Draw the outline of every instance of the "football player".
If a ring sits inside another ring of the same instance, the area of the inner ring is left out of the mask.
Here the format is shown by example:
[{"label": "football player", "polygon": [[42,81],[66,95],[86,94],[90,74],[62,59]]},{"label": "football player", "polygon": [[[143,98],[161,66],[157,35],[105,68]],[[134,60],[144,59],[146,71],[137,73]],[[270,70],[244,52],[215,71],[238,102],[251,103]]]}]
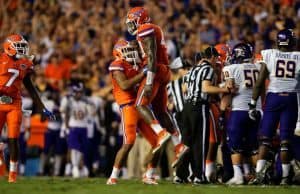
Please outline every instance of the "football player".
[{"label": "football player", "polygon": [[[171,74],[168,66],[169,62],[163,33],[160,27],[154,24],[150,23],[150,18],[146,9],[142,7],[134,7],[127,13],[126,23],[128,32],[136,36],[139,46],[143,61],[142,65],[148,68],[147,76],[141,81],[138,91],[136,106],[139,113],[146,123],[151,126],[151,127],[159,137],[158,146],[152,151],[155,152],[171,137],[170,133],[172,134],[172,138],[175,148],[175,160],[172,164],[173,168],[178,164],[184,154],[188,151],[188,147],[181,143],[179,132],[169,114],[167,110],[167,102],[168,96],[166,87],[170,80]],[[160,120],[162,124],[169,132],[165,130],[154,116],[153,111]],[[150,107],[150,103],[152,105],[153,113]]]},{"label": "football player", "polygon": [[76,82],[71,85],[71,91],[72,91],[71,95],[63,98],[60,105],[60,111],[63,115],[64,124],[66,129],[69,133],[67,139],[68,147],[70,150],[70,154],[72,166],[72,174],[73,178],[80,178],[80,169],[85,169],[85,165],[83,168],[79,168],[83,161],[83,155],[85,147],[87,140],[87,133],[88,117],[92,111],[92,107],[88,100],[84,97],[84,86],[82,82]]},{"label": "football player", "polygon": [[[260,120],[259,118],[255,120],[250,119],[248,113],[249,110],[248,103],[251,99],[252,95],[252,89],[258,76],[260,66],[257,64],[253,64],[253,53],[250,45],[243,43],[239,43],[233,48],[231,57],[233,64],[223,68],[224,77],[226,82],[233,82],[229,84],[238,88],[237,94],[231,96],[232,100],[231,106],[232,110],[230,114],[227,129],[227,135],[231,152],[231,156],[234,173],[234,176],[226,184],[231,184],[240,185],[244,183],[243,173],[242,171],[243,159],[251,154],[255,155],[258,147],[257,142],[257,132]],[[257,110],[261,111],[261,100],[259,99],[256,104]]]},{"label": "football player", "polygon": [[[138,51],[126,41],[120,38],[115,45],[113,51],[114,61],[110,64],[109,69],[112,80],[113,88],[113,95],[120,109],[122,129],[123,131],[123,144],[116,156],[113,169],[110,177],[107,181],[107,185],[112,185],[117,184],[117,180],[121,167],[123,166],[127,159],[129,152],[133,146],[136,138],[137,127],[141,133],[154,148],[157,145],[158,137],[152,129],[140,118],[135,106],[136,96],[136,86],[145,76],[147,72],[147,68],[140,70],[138,64],[140,62],[138,55]],[[152,176],[153,169],[157,164],[157,159],[148,159],[152,160],[152,167],[144,174],[143,181],[146,184],[158,184]],[[158,151],[155,157],[160,156]],[[152,152],[148,155],[152,155]]]},{"label": "football player", "polygon": [[30,75],[33,71],[33,61],[34,56],[29,55],[29,44],[20,34],[14,34],[7,37],[4,42],[3,45],[4,52],[0,56],[0,66],[1,64],[0,73],[0,133],[5,123],[7,123],[8,131],[8,143],[10,155],[9,173],[8,182],[12,183],[16,182],[17,172],[17,164],[19,152],[18,141],[20,130],[22,117],[21,100],[21,84],[23,83],[33,100],[38,112],[43,114],[43,116],[47,116],[51,119],[55,119],[53,114],[45,108],[31,80]]},{"label": "football player", "polygon": [[258,79],[253,90],[252,98],[249,104],[250,109],[249,116],[254,119],[258,115],[255,107],[258,97],[261,93],[266,79],[269,78],[270,82],[268,87],[261,127],[259,133],[260,144],[256,169],[256,177],[253,183],[256,184],[261,184],[264,182],[265,172],[270,165],[267,161],[267,153],[271,145],[271,141],[279,122],[280,124],[280,156],[282,163],[282,175],[281,184],[285,185],[290,183],[290,162],[291,158],[290,153],[290,143],[296,127],[298,111],[296,89],[298,82],[297,77],[299,76],[300,64],[300,52],[293,51],[296,44],[295,36],[292,30],[288,29],[283,29],[277,33],[277,43],[278,49],[270,49],[261,51],[263,60]]},{"label": "football player", "polygon": [[[215,160],[216,160],[218,144],[220,141],[218,137],[220,137],[220,132],[218,122],[220,115],[219,105],[220,101],[219,95],[214,95],[210,100],[210,111],[209,109],[210,116],[209,120],[210,124],[209,147],[206,159],[205,175],[208,181],[213,183],[216,179],[216,169]],[[222,69],[227,63],[230,50],[228,45],[226,44],[217,44],[215,47],[218,53],[219,53],[218,60],[214,66],[215,74],[214,85],[219,85],[222,81]]]}]

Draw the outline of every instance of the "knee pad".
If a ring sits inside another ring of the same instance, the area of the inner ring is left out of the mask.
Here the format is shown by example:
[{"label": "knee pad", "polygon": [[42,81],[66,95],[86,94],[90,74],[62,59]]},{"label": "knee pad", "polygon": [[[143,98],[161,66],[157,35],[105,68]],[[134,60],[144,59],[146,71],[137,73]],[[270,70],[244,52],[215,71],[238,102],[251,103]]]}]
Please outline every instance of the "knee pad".
[{"label": "knee pad", "polygon": [[283,152],[288,152],[290,149],[290,143],[287,141],[282,141],[280,144],[280,151]]},{"label": "knee pad", "polygon": [[261,137],[259,140],[260,146],[262,146],[262,145],[267,147],[270,148],[271,148],[272,144],[271,139],[266,137]]}]

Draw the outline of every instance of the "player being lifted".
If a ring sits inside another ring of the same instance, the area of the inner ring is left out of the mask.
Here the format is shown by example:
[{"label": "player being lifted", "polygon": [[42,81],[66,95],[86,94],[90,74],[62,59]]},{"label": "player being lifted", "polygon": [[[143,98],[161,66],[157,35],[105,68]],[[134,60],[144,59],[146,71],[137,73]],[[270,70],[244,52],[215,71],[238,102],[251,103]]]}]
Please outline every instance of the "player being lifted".
[{"label": "player being lifted", "polygon": [[[229,84],[239,88],[237,94],[231,96],[232,101],[231,105],[232,111],[231,111],[227,127],[227,134],[233,167],[234,175],[227,183],[231,185],[233,184],[238,185],[243,184],[244,180],[242,168],[245,159],[251,156],[256,156],[258,146],[257,139],[257,132],[260,120],[260,117],[254,120],[249,117],[248,112],[249,110],[248,103],[251,99],[252,95],[252,89],[258,76],[260,65],[252,63],[253,53],[250,45],[243,43],[239,43],[233,48],[231,58],[233,64],[224,67],[223,69],[224,77],[226,82],[233,82]],[[256,106],[258,110],[261,110],[261,100],[259,99]],[[244,172],[244,176],[250,173],[249,167]]]},{"label": "player being lifted", "polygon": [[280,123],[280,157],[282,164],[282,175],[281,184],[285,185],[290,183],[290,163],[291,157],[290,142],[295,130],[296,126],[298,112],[296,88],[298,83],[297,78],[299,76],[300,64],[300,52],[293,51],[296,41],[293,31],[289,29],[285,29],[278,32],[277,37],[277,43],[278,49],[272,49],[264,50],[261,52],[263,60],[259,76],[254,88],[252,99],[249,105],[250,109],[249,113],[250,117],[257,117],[257,112],[255,108],[258,97],[261,93],[266,80],[268,77],[270,81],[265,102],[265,106],[259,136],[260,144],[256,169],[256,179],[252,182],[255,184],[261,184],[264,182],[265,172],[268,167],[267,156],[268,151],[271,145],[271,141],[279,123]]},{"label": "player being lifted", "polygon": [[10,155],[9,172],[8,182],[15,183],[17,176],[17,163],[19,154],[18,139],[19,136],[22,118],[21,99],[21,84],[23,83],[32,98],[38,112],[52,119],[55,119],[54,115],[46,109],[39,96],[31,80],[30,76],[33,71],[33,61],[34,56],[29,55],[29,44],[21,35],[15,34],[7,37],[4,42],[3,45],[4,52],[0,56],[0,63],[1,67],[0,70],[0,135],[4,124],[6,123],[8,128],[8,143]]},{"label": "player being lifted", "polygon": [[[137,129],[139,128],[139,131],[154,148],[157,145],[158,137],[152,129],[140,118],[135,106],[136,96],[136,86],[145,76],[147,70],[145,67],[141,72],[136,64],[141,62],[138,56],[138,51],[126,41],[121,39],[114,45],[113,53],[115,60],[110,64],[109,69],[112,78],[113,90],[113,94],[116,101],[120,108],[122,131],[123,129],[123,144],[116,156],[113,169],[110,178],[106,181],[109,186],[117,183],[117,179],[119,175],[120,169],[126,161],[129,153],[135,142]],[[150,171],[146,172],[143,178],[143,182],[146,184],[157,184]],[[151,151],[149,154],[149,161],[150,159],[154,168],[157,165],[159,154],[155,154],[155,159]]]},{"label": "player being lifted", "polygon": [[[136,107],[140,115],[144,120],[155,132],[159,137],[158,144],[153,151],[155,152],[169,139],[171,135],[163,128],[155,117],[154,114],[159,118],[162,124],[172,135],[172,140],[175,147],[175,160],[171,166],[175,167],[184,154],[188,151],[188,147],[181,143],[179,136],[179,131],[175,126],[170,116],[167,111],[167,91],[166,87],[170,80],[171,75],[168,66],[168,57],[163,33],[160,27],[154,24],[150,23],[150,18],[147,11],[142,7],[134,7],[127,13],[126,23],[129,34],[136,35],[136,39],[138,42],[143,61],[141,66],[146,66],[148,69],[147,76],[141,81],[138,92]],[[150,105],[153,107],[151,111]]]}]

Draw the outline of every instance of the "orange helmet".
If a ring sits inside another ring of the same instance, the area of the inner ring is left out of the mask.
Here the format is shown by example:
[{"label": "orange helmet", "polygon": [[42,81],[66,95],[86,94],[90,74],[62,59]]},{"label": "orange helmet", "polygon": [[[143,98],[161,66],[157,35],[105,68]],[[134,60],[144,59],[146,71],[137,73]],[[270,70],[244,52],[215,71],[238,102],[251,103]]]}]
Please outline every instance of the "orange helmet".
[{"label": "orange helmet", "polygon": [[117,59],[126,60],[124,61],[131,62],[140,62],[140,61],[137,49],[127,41],[123,39],[119,39],[115,44],[113,50],[113,56]]},{"label": "orange helmet", "polygon": [[24,56],[28,56],[29,52],[29,46],[27,41],[21,35],[17,34],[13,34],[13,35],[8,36],[5,40],[3,44],[4,51],[7,55],[12,56],[18,56],[16,57]]},{"label": "orange helmet", "polygon": [[219,62],[223,64],[227,63],[230,55],[230,49],[228,45],[226,44],[217,44],[215,47],[219,54]]},{"label": "orange helmet", "polygon": [[150,22],[151,19],[150,18],[148,12],[145,8],[141,7],[134,7],[127,13],[126,22],[127,28],[129,33],[133,35],[136,35],[137,31],[137,29],[139,26],[139,25]]}]

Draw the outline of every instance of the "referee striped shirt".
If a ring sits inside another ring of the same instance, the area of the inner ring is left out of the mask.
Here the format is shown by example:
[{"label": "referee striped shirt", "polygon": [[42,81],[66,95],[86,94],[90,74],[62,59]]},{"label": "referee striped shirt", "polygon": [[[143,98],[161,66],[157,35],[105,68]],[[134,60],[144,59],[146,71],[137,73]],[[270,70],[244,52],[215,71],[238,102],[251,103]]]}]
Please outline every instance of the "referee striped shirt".
[{"label": "referee striped shirt", "polygon": [[184,77],[184,81],[187,85],[187,93],[186,100],[189,101],[195,102],[202,101],[207,102],[208,100],[208,94],[202,91],[202,82],[203,80],[207,80],[212,81],[214,76],[214,71],[209,62],[207,61],[203,61],[200,65],[193,67]]},{"label": "referee striped shirt", "polygon": [[182,112],[184,104],[184,98],[182,90],[183,77],[179,78],[179,79],[169,82],[167,86],[168,98],[172,100],[175,107],[176,112]]}]

